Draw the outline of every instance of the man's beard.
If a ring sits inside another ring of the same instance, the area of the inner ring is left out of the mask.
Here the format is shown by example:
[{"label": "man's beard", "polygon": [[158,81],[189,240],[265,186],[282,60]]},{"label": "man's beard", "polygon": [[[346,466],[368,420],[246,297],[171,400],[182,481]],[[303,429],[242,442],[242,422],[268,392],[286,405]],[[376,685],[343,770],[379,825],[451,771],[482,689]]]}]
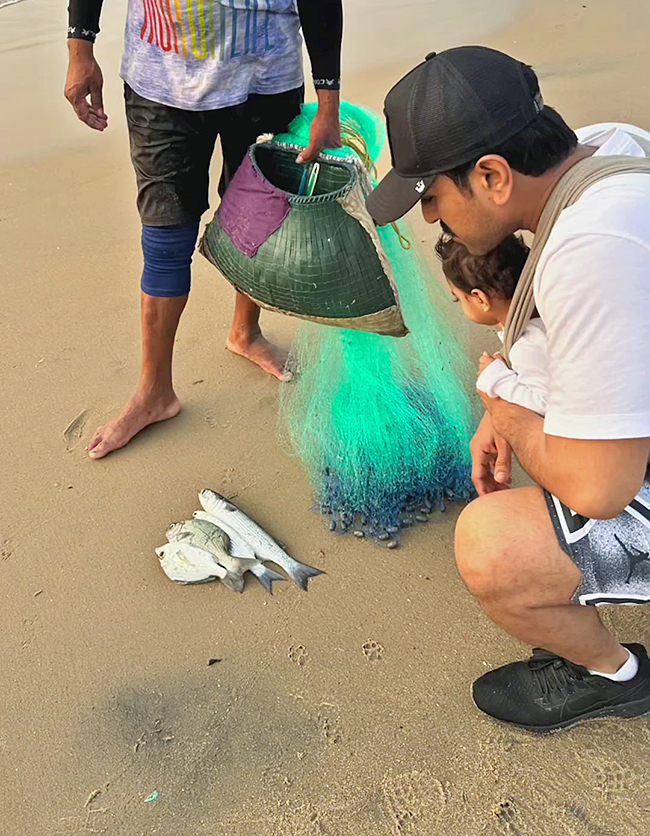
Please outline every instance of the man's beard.
[{"label": "man's beard", "polygon": [[456,237],[453,231],[444,221],[440,220],[440,225],[442,230],[444,234],[448,235],[449,237],[456,238]]},{"label": "man's beard", "polygon": [[463,244],[470,254],[476,256],[484,256],[488,254],[498,247],[501,242],[508,236],[504,233],[495,240],[478,240],[473,239],[469,242],[462,239],[454,233],[454,232],[443,220],[439,221],[443,235],[452,239],[458,243]]}]

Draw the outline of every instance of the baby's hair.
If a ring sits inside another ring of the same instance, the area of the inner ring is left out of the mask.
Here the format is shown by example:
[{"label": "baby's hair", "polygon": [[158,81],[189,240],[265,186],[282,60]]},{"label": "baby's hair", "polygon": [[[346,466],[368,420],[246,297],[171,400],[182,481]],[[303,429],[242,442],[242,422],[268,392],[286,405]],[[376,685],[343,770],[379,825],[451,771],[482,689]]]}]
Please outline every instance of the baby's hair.
[{"label": "baby's hair", "polygon": [[508,300],[512,299],[515,289],[524,267],[529,251],[521,236],[510,235],[489,253],[483,256],[472,255],[463,244],[446,235],[441,235],[434,249],[441,260],[444,275],[452,285],[468,295],[476,288],[482,291],[489,297],[495,297]]}]

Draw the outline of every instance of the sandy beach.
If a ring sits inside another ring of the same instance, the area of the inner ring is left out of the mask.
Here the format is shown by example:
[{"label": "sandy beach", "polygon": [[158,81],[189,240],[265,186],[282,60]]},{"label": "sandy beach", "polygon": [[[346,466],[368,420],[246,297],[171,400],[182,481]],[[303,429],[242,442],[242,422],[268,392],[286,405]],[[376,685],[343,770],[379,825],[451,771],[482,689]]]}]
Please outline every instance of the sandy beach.
[{"label": "sandy beach", "polygon": [[[64,4],[29,0],[0,10],[0,271],[2,502],[0,516],[0,835],[200,836],[634,836],[650,832],[650,721],[598,721],[542,739],[496,725],[477,711],[470,699],[470,682],[488,669],[523,656],[528,650],[491,624],[466,592],[453,563],[455,508],[405,535],[396,553],[329,533],[311,510],[310,489],[300,464],[277,440],[278,383],[223,349],[233,301],[230,287],[200,255],[195,257],[194,288],[177,340],[175,375],[184,410],[176,420],[147,430],[123,451],[102,461],[90,461],[83,450],[96,427],[113,415],[130,395],[139,373],[139,228],[118,75],[124,3],[107,3],[97,55],[105,74],[110,131],[98,136],[80,124],[62,95],[66,61]],[[558,108],[573,126],[616,119],[650,128],[650,5],[642,0],[572,0],[477,2],[347,0],[345,98],[378,109],[389,86],[428,51],[470,41],[499,47],[536,66],[547,102]],[[306,594],[287,582],[271,598],[254,582],[238,597],[219,584],[183,588],[164,577],[154,553],[169,523],[191,514],[205,485],[228,494],[285,543],[296,557],[326,570]],[[650,641],[650,621],[642,609],[618,609],[605,615],[622,640]],[[297,325],[287,318],[264,314],[267,335],[288,346]],[[489,344],[484,329],[473,329],[466,340],[473,359]],[[415,216],[415,228],[430,250],[437,233]]]}]

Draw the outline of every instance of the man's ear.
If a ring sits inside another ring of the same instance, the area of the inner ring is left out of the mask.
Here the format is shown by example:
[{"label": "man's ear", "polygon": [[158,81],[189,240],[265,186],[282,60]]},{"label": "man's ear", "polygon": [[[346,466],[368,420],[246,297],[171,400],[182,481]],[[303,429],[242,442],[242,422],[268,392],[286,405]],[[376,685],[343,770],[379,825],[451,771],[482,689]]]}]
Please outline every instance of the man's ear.
[{"label": "man's ear", "polygon": [[503,205],[509,200],[513,186],[513,173],[509,164],[504,158],[497,155],[486,155],[477,162],[473,174],[474,180],[473,187],[475,191],[480,191],[490,200],[497,205]]}]

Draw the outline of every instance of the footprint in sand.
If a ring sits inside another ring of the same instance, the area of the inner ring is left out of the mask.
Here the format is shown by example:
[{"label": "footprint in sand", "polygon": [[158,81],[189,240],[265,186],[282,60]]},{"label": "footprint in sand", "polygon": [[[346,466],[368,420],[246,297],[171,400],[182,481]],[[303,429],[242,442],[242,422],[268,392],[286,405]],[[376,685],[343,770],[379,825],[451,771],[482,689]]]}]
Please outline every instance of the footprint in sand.
[{"label": "footprint in sand", "polygon": [[84,409],[70,422],[63,432],[62,435],[68,450],[72,450],[75,445],[81,440],[88,417],[88,412]]},{"label": "footprint in sand", "polygon": [[519,818],[516,806],[512,800],[503,800],[494,812],[497,820],[497,832],[506,836],[523,836],[522,832],[519,828]]},{"label": "footprint in sand", "polygon": [[384,650],[383,646],[374,640],[367,640],[362,646],[362,650],[365,657],[370,661],[377,661],[383,658]]},{"label": "footprint in sand", "polygon": [[289,648],[288,657],[291,661],[301,666],[305,665],[308,658],[308,654],[306,648],[302,645],[294,645]]},{"label": "footprint in sand", "polygon": [[382,782],[383,807],[391,828],[395,834],[426,835],[440,832],[441,816],[441,809],[447,803],[448,787],[428,771],[415,771],[394,775],[390,772]]},{"label": "footprint in sand", "polygon": [[565,831],[572,836],[617,836],[617,833],[627,832],[625,833],[639,832],[633,825],[631,829],[624,827],[624,821],[620,819],[619,824],[624,828],[619,831],[615,831],[602,827],[591,819],[588,811],[579,805],[574,803],[566,806],[562,812],[566,815],[567,820],[564,824]]},{"label": "footprint in sand", "polygon": [[341,742],[341,735],[334,721],[333,721],[328,717],[323,715],[319,715],[319,719],[323,735],[327,742],[333,744],[337,744]]},{"label": "footprint in sand", "polygon": [[613,797],[622,792],[628,790],[629,780],[625,770],[619,763],[613,761],[593,764],[597,775],[596,786],[597,791],[605,801],[612,801]]}]

